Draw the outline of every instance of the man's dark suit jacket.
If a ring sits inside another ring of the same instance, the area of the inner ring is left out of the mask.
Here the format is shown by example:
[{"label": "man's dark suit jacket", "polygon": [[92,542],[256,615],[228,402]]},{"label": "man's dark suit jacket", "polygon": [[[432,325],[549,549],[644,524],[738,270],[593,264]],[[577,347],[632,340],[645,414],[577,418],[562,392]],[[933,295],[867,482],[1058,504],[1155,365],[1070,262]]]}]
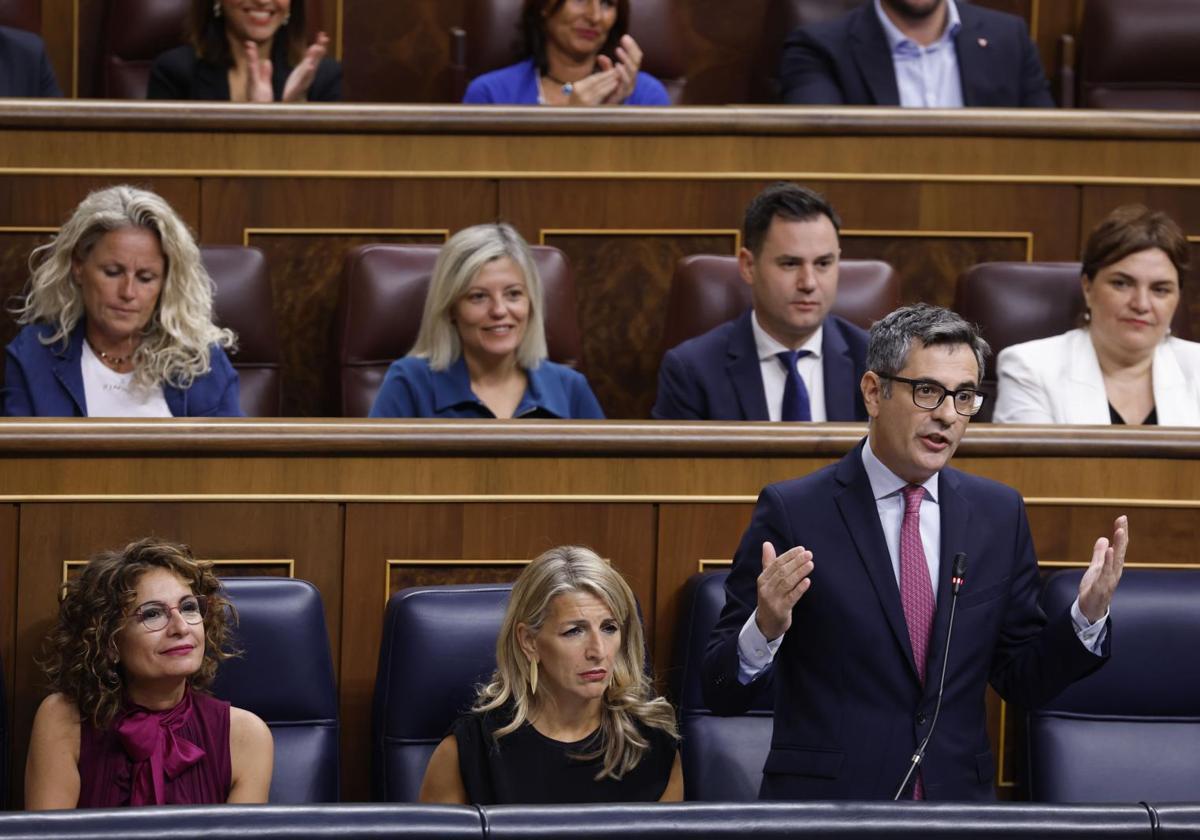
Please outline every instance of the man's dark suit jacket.
[{"label": "man's dark suit jacket", "polygon": [[705,700],[717,714],[743,712],[763,675],[746,687],[738,683],[737,635],[755,607],[762,543],[770,540],[779,552],[801,544],[814,553],[812,585],[798,603],[772,666],[775,694],[774,730],[760,794],[763,799],[890,799],[908,767],[912,753],[927,732],[936,697],[950,608],[952,558],[960,551],[968,556],[966,580],[959,598],[940,717],[922,767],[926,796],[929,800],[985,800],[993,798],[993,761],[986,728],[985,689],[989,681],[1005,699],[1026,707],[1037,706],[1104,662],[1077,639],[1069,613],[1047,619],[1038,606],[1039,574],[1022,498],[1011,488],[946,467],[939,475],[941,550],[936,616],[927,660],[929,676],[923,689],[918,679],[896,581],[867,473],[861,463],[862,443],[839,462],[802,478],[765,487],[727,579],[725,608],[711,638],[704,665]]},{"label": "man's dark suit jacket", "polygon": [[[666,353],[660,368],[657,399],[651,414],[656,419],[697,420],[769,420],[758,354],[749,310],[741,316],[681,344]],[[823,322],[822,357],[826,413],[828,421],[861,421],[866,419],[859,383],[865,371],[865,358],[868,335],[864,330],[836,316],[830,315]]]},{"label": "man's dark suit jacket", "polygon": [[[841,17],[795,30],[788,38],[783,49],[780,72],[785,104],[900,105],[899,93],[890,47],[871,0]],[[1018,17],[959,1],[957,5],[962,25],[954,40],[962,86],[963,104],[967,107],[1055,107],[1035,46],[1031,41],[1024,21]]]},{"label": "man's dark suit jacket", "polygon": [[0,26],[0,97],[61,97],[62,93],[57,83],[42,40],[36,35],[22,30]]}]

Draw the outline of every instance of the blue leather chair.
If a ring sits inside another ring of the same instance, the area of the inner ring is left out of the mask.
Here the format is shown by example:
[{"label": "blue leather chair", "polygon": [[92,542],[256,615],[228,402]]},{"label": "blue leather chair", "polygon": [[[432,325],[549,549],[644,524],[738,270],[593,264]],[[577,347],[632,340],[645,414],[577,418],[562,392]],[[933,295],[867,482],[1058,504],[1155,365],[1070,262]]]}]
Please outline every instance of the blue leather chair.
[{"label": "blue leather chair", "polygon": [[274,770],[269,797],[270,803],[293,804],[339,801],[339,738],[338,703],[324,611],[318,590],[308,581],[273,577],[235,577],[223,579],[224,589],[240,614],[234,638],[244,655],[222,662],[212,693],[258,715],[270,726],[274,739]]},{"label": "blue leather chair", "polygon": [[[1045,707],[1029,713],[1030,798],[1045,802],[1196,801],[1200,796],[1200,611],[1200,570],[1126,570],[1113,599],[1111,659],[1095,673],[1073,685]],[[1077,594],[1082,570],[1059,573],[1049,579],[1043,594],[1043,607],[1049,615],[1068,609]]]},{"label": "blue leather chair", "polygon": [[685,590],[677,642],[678,684],[672,694],[678,698],[686,799],[697,801],[756,801],[762,779],[762,770],[770,745],[773,726],[774,695],[767,684],[745,715],[720,717],[706,707],[702,693],[702,664],[709,637],[725,603],[724,585],[728,572],[722,572],[692,575]]},{"label": "blue leather chair", "polygon": [[420,587],[401,590],[388,601],[377,673],[373,712],[372,789],[375,800],[398,802],[416,801],[425,769],[435,747],[445,737],[456,717],[473,703],[476,685],[490,676],[495,668],[496,639],[511,590],[509,583]]}]

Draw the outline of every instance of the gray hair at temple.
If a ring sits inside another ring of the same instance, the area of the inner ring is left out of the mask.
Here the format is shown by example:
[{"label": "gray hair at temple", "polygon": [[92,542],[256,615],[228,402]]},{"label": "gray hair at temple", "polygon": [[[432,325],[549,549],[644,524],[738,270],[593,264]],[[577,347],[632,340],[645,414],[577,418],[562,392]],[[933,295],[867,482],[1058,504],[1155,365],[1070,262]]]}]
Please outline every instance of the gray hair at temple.
[{"label": "gray hair at temple", "polygon": [[[867,369],[886,376],[896,376],[906,366],[913,341],[918,340],[923,346],[965,344],[974,352],[978,366],[978,376],[981,381],[985,370],[985,356],[990,353],[990,347],[980,334],[977,326],[968,322],[952,310],[923,303],[897,308],[871,326],[866,357]],[[890,380],[881,382],[883,396],[890,397]]]}]

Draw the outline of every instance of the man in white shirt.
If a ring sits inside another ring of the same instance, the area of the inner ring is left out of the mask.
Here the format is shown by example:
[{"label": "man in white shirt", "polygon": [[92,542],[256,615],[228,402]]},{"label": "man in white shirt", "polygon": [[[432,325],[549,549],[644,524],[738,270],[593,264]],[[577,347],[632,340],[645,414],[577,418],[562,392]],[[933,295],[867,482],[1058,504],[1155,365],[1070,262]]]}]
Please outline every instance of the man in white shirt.
[{"label": "man in white shirt", "polygon": [[834,20],[801,27],[790,35],[783,48],[780,73],[785,104],[870,105],[947,108],[964,107],[1054,107],[1046,77],[1024,21],[1018,17],[956,0],[871,0]]},{"label": "man in white shirt", "polygon": [[993,769],[986,724],[985,688],[989,683],[1006,699],[1028,708],[1038,706],[1105,662],[1111,630],[1107,612],[1124,563],[1129,523],[1119,516],[1111,539],[1098,539],[1077,600],[1067,613],[1047,618],[1038,607],[1040,579],[1023,501],[1014,489],[946,466],[983,399],[977,390],[987,346],[976,330],[951,311],[919,303],[897,310],[873,326],[862,390],[870,418],[867,438],[838,463],[802,478],[765,487],[726,584],[726,604],[709,643],[704,668],[704,699],[718,715],[743,712],[769,674],[775,681],[774,731],[760,794],[763,799],[892,799],[918,745],[930,733],[940,690],[957,555],[966,561],[937,727],[920,770],[903,789],[905,799],[982,800],[994,799]]},{"label": "man in white shirt", "polygon": [[658,395],[651,415],[658,419],[694,420],[859,421],[867,419],[857,384],[865,371],[866,331],[830,313],[837,296],[840,218],[826,200],[816,192],[792,183],[782,182],[770,185],[749,204],[743,222],[743,245],[737,258],[742,279],[752,287],[752,310],[668,351],[660,367]]}]

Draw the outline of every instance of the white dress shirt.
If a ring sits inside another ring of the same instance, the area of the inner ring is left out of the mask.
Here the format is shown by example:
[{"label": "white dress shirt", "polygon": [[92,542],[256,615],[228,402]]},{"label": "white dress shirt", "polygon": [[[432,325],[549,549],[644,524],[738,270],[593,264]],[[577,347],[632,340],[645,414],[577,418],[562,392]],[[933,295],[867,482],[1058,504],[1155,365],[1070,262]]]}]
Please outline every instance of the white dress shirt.
[{"label": "white dress shirt", "polygon": [[[751,323],[757,349],[769,418],[772,421],[781,421],[782,403],[786,379],[786,371],[776,354],[790,349],[774,339],[759,324],[756,314],[752,312]],[[808,393],[812,422],[823,422],[827,419],[825,403],[821,349],[823,337],[823,325],[821,325],[798,350],[808,350],[809,355],[797,359],[797,371]]]},{"label": "white dress shirt", "polygon": [[[868,439],[862,450],[862,462],[870,482],[896,581],[899,586],[900,560],[900,534],[905,506],[902,491],[908,484],[884,465],[873,453]],[[774,640],[766,640],[756,623],[756,609],[743,626],[738,638],[739,680],[743,685],[749,683],[770,665],[782,641],[782,636]],[[922,485],[925,491],[919,515],[921,537],[935,600],[937,596],[940,566],[940,509],[938,503],[938,473],[934,475]],[[1090,623],[1082,613],[1077,598],[1071,606],[1071,616],[1078,638],[1092,653],[1099,653],[1105,634],[1108,612],[1095,623]],[[818,592],[808,593],[804,597],[821,597]],[[792,547],[775,546],[780,553]]]},{"label": "white dress shirt", "polygon": [[962,86],[954,40],[962,25],[954,0],[946,0],[947,17],[945,27],[940,37],[928,46],[921,46],[906,36],[891,20],[882,8],[880,0],[875,0],[874,5],[888,43],[895,73],[901,107],[952,108],[964,107]]}]

